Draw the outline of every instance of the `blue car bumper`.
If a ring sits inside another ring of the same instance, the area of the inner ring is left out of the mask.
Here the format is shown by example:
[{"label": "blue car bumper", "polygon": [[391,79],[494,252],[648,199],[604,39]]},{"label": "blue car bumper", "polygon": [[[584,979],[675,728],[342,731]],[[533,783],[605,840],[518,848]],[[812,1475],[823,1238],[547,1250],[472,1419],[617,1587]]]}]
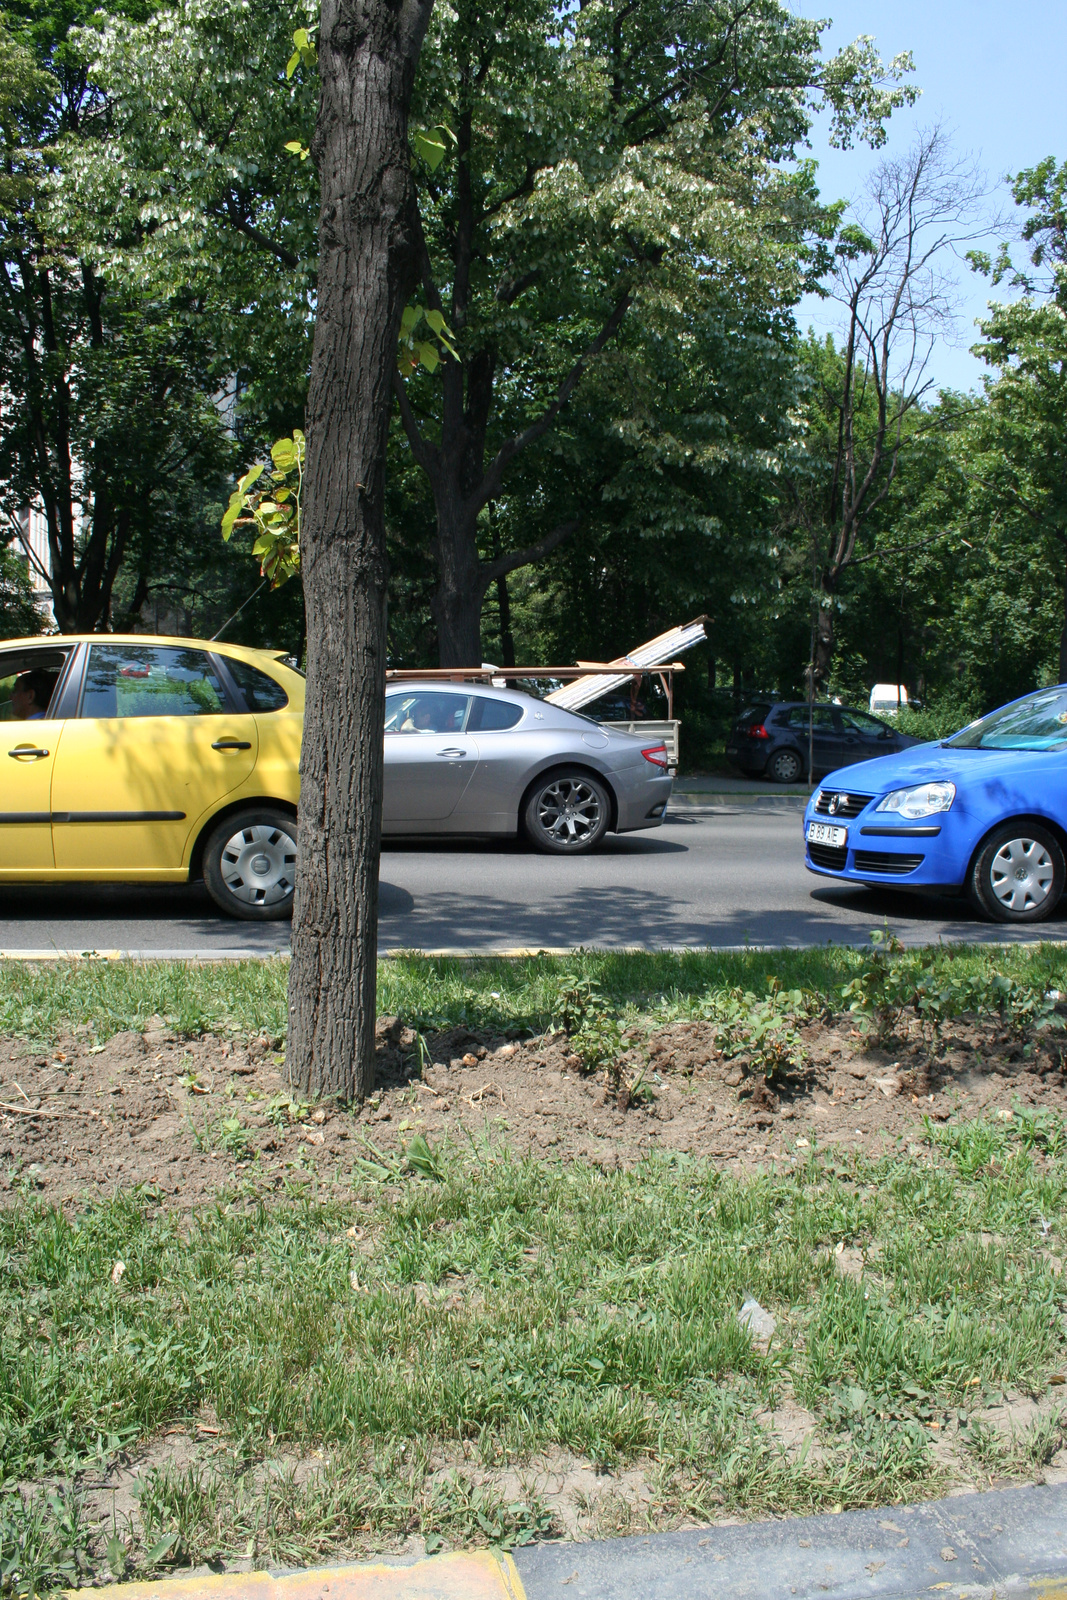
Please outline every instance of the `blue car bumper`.
[{"label": "blue car bumper", "polygon": [[964,881],[971,853],[967,843],[947,836],[944,823],[924,827],[903,825],[895,828],[872,823],[867,817],[848,824],[847,845],[837,848],[807,843],[807,822],[826,819],[805,814],[805,863],[809,870],[819,875],[868,884],[883,882],[931,890],[957,890]]},{"label": "blue car bumper", "polygon": [[[959,795],[951,810],[912,822],[892,813],[875,810],[886,788],[880,783],[863,783],[864,777],[874,777],[873,763],[842,770],[826,779],[807,806],[804,816],[805,865],[814,874],[864,884],[883,883],[941,892],[960,890],[967,877],[975,848],[986,826],[964,795]],[[848,793],[851,784],[852,803],[862,802],[856,815],[836,815],[815,811],[819,793]],[[842,826],[847,830],[845,843],[837,847],[808,843],[808,827],[811,822]]]}]

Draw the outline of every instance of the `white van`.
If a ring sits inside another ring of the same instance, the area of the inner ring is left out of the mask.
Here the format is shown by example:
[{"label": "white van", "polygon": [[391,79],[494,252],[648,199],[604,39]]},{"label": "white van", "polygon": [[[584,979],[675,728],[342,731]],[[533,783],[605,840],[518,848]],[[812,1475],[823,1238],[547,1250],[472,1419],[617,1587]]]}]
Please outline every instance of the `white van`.
[{"label": "white van", "polygon": [[908,692],[904,685],[878,683],[873,686],[870,694],[869,709],[872,714],[883,716],[894,716],[902,707],[906,708],[909,704]]}]

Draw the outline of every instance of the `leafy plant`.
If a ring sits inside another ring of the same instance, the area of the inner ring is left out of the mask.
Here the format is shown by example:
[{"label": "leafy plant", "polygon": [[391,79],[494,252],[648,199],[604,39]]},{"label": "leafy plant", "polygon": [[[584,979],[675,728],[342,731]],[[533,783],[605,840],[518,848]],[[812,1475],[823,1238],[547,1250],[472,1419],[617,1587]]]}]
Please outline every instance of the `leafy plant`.
[{"label": "leafy plant", "polygon": [[748,1054],[752,1068],[770,1078],[800,1069],[807,1061],[807,1052],[797,1029],[798,1018],[807,1015],[807,1005],[802,990],[783,990],[774,979],[766,997],[734,988],[709,997],[708,1010],[719,1022],[715,1044],[727,1058]]},{"label": "leafy plant", "polygon": [[267,1117],[275,1128],[282,1128],[299,1123],[306,1118],[310,1107],[308,1102],[296,1098],[285,1092],[280,1092],[271,1097],[264,1109]]},{"label": "leafy plant", "polygon": [[249,1131],[236,1115],[220,1119],[216,1127],[216,1141],[218,1148],[237,1158],[247,1158],[251,1153],[252,1149]]},{"label": "leafy plant", "polygon": [[958,976],[938,970],[929,951],[907,951],[895,934],[874,930],[860,973],[844,986],[841,992],[851,1011],[872,1026],[879,1044],[892,1035],[910,1009],[924,1030],[937,1040],[945,1023],[960,1016],[997,1014],[1007,1024],[1015,1038],[1030,1040],[1035,1033],[1063,1028],[1063,1020],[1057,1015],[1055,1001],[1046,989],[994,971]]},{"label": "leafy plant", "polygon": [[63,1487],[49,1491],[23,1495],[17,1491],[0,1497],[0,1592],[14,1600],[30,1600],[64,1587],[77,1585],[89,1568],[87,1552],[88,1534],[82,1523],[82,1501],[76,1493]]},{"label": "leafy plant", "polygon": [[266,469],[265,463],[257,463],[242,476],[231,496],[221,524],[223,540],[228,541],[235,526],[253,525],[258,533],[251,552],[260,562],[262,575],[276,588],[298,572],[300,567],[299,547],[302,481],[306,449],[304,433],[296,428],[291,437],[277,440],[271,447],[272,470],[270,474],[271,489],[255,488]]}]

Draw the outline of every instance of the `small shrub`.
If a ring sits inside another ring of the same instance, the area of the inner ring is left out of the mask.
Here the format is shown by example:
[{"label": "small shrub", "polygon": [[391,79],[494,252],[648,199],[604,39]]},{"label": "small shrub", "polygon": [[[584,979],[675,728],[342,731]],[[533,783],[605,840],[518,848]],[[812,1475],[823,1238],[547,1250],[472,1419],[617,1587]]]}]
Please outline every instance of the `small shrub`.
[{"label": "small shrub", "polygon": [[705,1009],[720,1023],[715,1037],[717,1047],[728,1059],[746,1053],[754,1071],[762,1072],[767,1079],[801,1069],[807,1062],[807,1052],[796,1025],[810,1013],[802,990],[782,990],[773,979],[768,994],[762,998],[751,992],[733,989],[709,996]]}]

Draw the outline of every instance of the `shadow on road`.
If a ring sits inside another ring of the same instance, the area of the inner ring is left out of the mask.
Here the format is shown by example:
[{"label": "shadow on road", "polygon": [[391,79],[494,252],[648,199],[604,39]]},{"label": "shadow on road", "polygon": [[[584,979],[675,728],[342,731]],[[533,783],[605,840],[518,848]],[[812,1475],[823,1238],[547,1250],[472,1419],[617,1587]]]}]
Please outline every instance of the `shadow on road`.
[{"label": "shadow on road", "polygon": [[436,855],[519,856],[548,862],[562,859],[579,860],[685,853],[689,847],[654,833],[642,832],[632,834],[607,835],[593,853],[574,857],[556,857],[538,852],[523,839],[515,836],[500,836],[493,838],[472,838],[457,836],[386,837],[382,842],[382,856],[395,852],[400,855],[431,852]]},{"label": "shadow on road", "polygon": [[992,924],[978,919],[965,901],[942,898],[934,900],[861,888],[813,891],[805,903],[784,909],[734,910],[709,918],[698,915],[692,905],[672,894],[620,884],[593,886],[586,884],[518,905],[513,898],[467,891],[458,905],[455,894],[430,891],[415,895],[412,916],[382,916],[382,948],[432,949],[526,949],[574,947],[582,944],[632,947],[786,945],[866,944],[872,931],[888,924],[906,943],[926,943],[933,939],[975,942],[1030,942],[1036,937],[1063,938],[1067,914],[1061,914],[1039,929]]}]

